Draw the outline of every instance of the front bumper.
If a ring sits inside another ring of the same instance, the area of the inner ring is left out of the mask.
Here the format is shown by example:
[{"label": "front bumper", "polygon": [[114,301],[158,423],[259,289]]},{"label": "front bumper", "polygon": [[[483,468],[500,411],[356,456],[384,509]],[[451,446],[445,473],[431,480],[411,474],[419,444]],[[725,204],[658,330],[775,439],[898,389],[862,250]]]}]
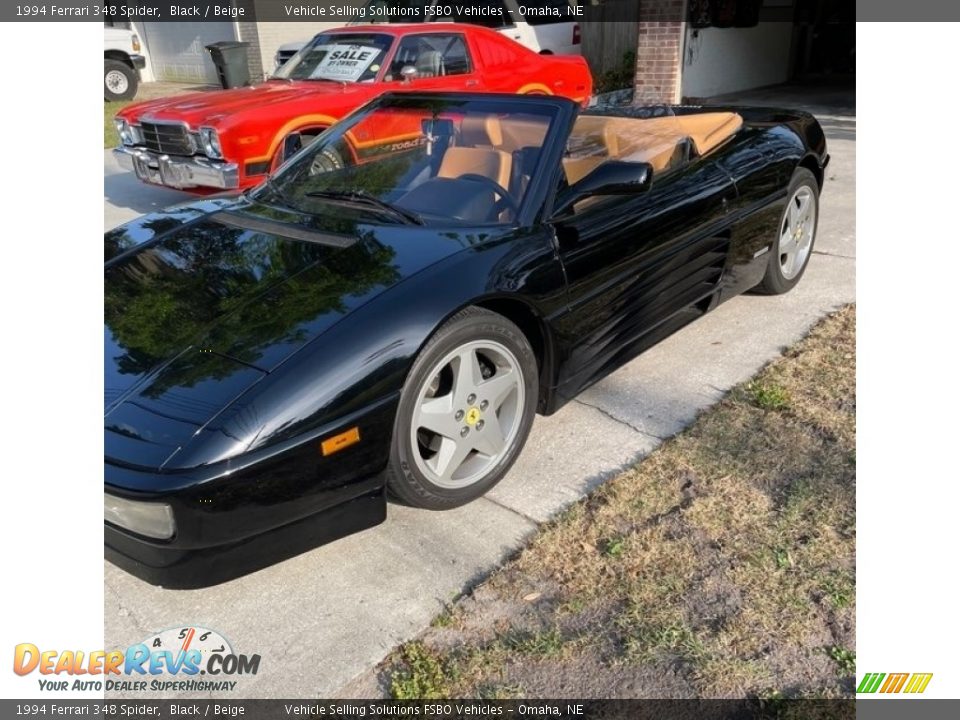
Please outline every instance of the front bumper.
[{"label": "front bumper", "polygon": [[[171,507],[176,531],[170,539],[152,539],[104,521],[105,558],[120,568],[148,582],[170,588],[193,588],[218,584],[281,561],[317,546],[373,526],[385,520],[386,510],[384,466],[392,437],[397,398],[392,396],[353,416],[336,421],[282,450],[272,446],[243,456],[185,471],[152,471],[104,461],[104,493],[136,501],[165,503]],[[318,439],[330,435],[330,430],[356,423],[365,439],[328,457],[318,453]]]},{"label": "front bumper", "polygon": [[114,157],[122,167],[134,171],[139,179],[146,182],[178,189],[186,189],[198,187],[207,187],[227,190],[239,188],[239,169],[238,164],[211,160],[204,157],[182,157],[158,154],[142,148],[122,146],[113,150]]},{"label": "front bumper", "polygon": [[244,575],[285,560],[319,546],[382,523],[386,517],[385,488],[380,486],[325,510],[258,535],[214,546],[187,548],[134,535],[108,523],[104,525],[105,559],[127,572],[151,584],[171,589],[193,589],[212,586]]},{"label": "front bumper", "polygon": [[134,68],[138,70],[143,70],[146,66],[146,60],[145,56],[137,54],[133,54],[129,56]]}]

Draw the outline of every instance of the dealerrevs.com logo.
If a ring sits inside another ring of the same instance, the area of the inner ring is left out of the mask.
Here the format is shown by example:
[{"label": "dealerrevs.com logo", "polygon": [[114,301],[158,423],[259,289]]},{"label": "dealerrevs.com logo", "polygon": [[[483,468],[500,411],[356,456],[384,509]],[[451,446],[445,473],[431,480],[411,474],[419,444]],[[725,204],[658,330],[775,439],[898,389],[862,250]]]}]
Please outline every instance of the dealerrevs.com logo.
[{"label": "dealerrevs.com logo", "polygon": [[158,692],[233,691],[237,684],[236,676],[257,675],[261,658],[259,654],[248,655],[235,653],[229,642],[218,632],[200,627],[181,627],[164,630],[123,650],[85,652],[81,650],[42,650],[32,643],[20,643],[14,649],[14,672],[23,677],[37,672],[41,677],[37,679],[41,691],[76,691]]}]

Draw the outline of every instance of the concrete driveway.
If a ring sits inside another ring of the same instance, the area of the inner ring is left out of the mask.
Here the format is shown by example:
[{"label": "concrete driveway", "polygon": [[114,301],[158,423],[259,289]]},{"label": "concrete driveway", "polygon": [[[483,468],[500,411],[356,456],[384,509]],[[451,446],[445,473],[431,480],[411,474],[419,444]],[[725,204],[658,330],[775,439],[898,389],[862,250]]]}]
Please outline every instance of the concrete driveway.
[{"label": "concrete driveway", "polygon": [[[802,336],[819,317],[855,299],[855,118],[851,92],[818,101],[801,88],[723,100],[817,108],[829,139],[832,158],[823,195],[817,246],[804,279],[794,291],[782,297],[741,296],[658,345],[595,386],[551,418],[537,418],[528,443],[512,472],[486,497],[454,512],[434,513],[391,505],[385,524],[218,587],[196,591],[172,591],[154,588],[105,563],[105,648],[124,647],[164,628],[198,625],[216,629],[230,640],[236,652],[262,655],[259,675],[241,678],[233,697],[334,697],[351,679],[375,665],[397,644],[414,637],[449,600],[474,584],[517,548],[539,524],[607,478],[636,462],[669,436],[686,427],[697,414]],[[188,198],[183,194],[139,184],[127,174],[119,174],[108,156],[105,160],[105,218],[107,227],[159,207]]]},{"label": "concrete driveway", "polygon": [[133,173],[120,167],[114,158],[111,150],[104,150],[104,229],[108,230],[142,215],[150,213],[177,203],[186,202],[194,198],[187,193],[158,186],[147,185],[136,180]]}]

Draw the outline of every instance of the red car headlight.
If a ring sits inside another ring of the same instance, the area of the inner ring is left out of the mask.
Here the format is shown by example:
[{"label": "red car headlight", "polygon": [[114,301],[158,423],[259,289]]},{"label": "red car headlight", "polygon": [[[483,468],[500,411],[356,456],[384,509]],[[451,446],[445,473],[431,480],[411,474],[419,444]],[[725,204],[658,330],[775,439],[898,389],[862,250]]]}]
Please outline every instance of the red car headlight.
[{"label": "red car headlight", "polygon": [[220,143],[217,132],[214,128],[204,127],[199,130],[200,141],[205,154],[209,157],[215,159],[223,159],[222,149]]}]

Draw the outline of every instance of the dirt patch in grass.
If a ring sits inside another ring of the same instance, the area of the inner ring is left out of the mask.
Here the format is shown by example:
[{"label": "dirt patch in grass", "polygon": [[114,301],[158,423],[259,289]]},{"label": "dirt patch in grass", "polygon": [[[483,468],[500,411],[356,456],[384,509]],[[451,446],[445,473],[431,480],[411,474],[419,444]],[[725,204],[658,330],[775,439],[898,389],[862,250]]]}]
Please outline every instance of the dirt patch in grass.
[{"label": "dirt patch in grass", "polygon": [[346,689],[355,696],[510,697],[848,697],[853,695],[855,620],[855,308],[851,306],[822,321],[806,338],[703,415],[686,431],[665,443],[634,469],[607,483],[543,528],[519,556],[443,614],[417,641],[401,647],[374,673]]}]

